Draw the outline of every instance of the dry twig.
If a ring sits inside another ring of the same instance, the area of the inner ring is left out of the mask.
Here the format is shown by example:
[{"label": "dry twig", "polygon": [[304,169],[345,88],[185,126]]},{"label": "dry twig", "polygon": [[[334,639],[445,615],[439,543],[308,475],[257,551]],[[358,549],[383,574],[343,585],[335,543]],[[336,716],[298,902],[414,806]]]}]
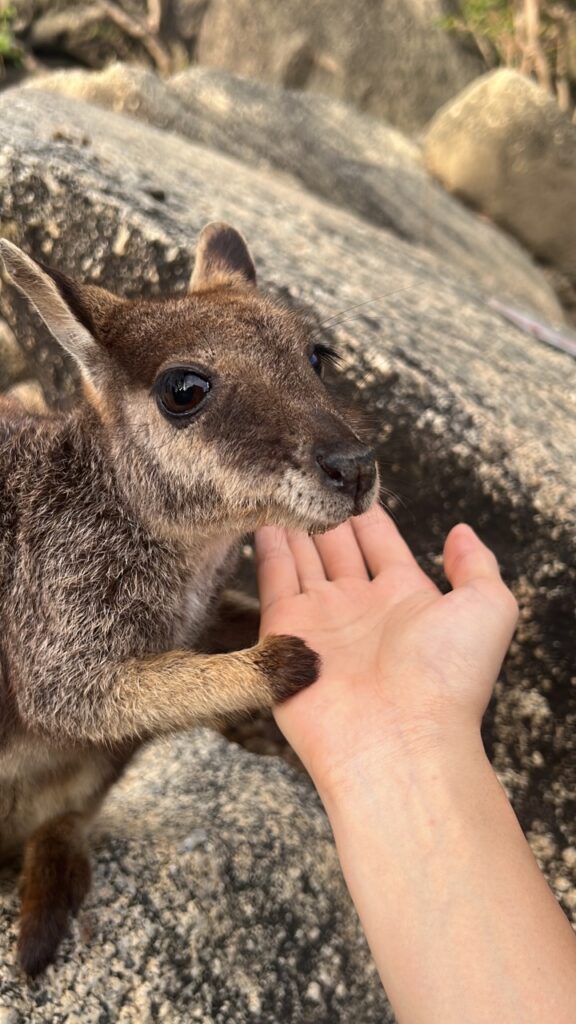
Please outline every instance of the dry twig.
[{"label": "dry twig", "polygon": [[113,0],[96,0],[91,4],[44,15],[33,24],[31,34],[32,44],[45,46],[55,43],[59,37],[72,32],[76,32],[95,23],[106,19],[114,24],[126,35],[141,42],[160,73],[169,74],[172,64],[170,54],[157,37],[158,30],[162,16],[162,0],[148,0],[148,15],[144,21],[128,13]]}]

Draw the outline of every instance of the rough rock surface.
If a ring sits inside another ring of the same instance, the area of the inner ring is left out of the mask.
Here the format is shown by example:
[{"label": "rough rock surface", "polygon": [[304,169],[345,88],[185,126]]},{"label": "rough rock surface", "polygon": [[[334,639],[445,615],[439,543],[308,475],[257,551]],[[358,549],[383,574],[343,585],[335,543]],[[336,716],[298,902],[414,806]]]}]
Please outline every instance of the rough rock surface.
[{"label": "rough rock surface", "polygon": [[435,110],[485,69],[473,40],[450,34],[441,28],[443,18],[454,13],[452,0],[355,0],[355,4],[344,4],[339,0],[324,0],[320,5],[304,0],[286,0],[272,5],[266,0],[211,0],[200,30],[197,52],[198,63],[294,88],[319,91],[339,99],[345,99],[399,127],[410,130],[423,126]]},{"label": "rough rock surface", "polygon": [[2,1008],[15,1014],[13,1024],[170,1024],[198,1021],[213,1024],[293,1024],[355,1020],[385,1024],[392,1019],[342,880],[328,823],[309,781],[278,760],[250,755],[211,732],[202,731],[148,747],[114,791],[99,821],[93,840],[94,886],[59,960],[33,988],[23,985],[15,970],[14,955],[16,900],[11,875],[4,874],[0,912],[0,1024],[4,1024]]},{"label": "rough rock surface", "polygon": [[[455,265],[314,197],[276,173],[260,171],[129,118],[54,95],[22,90],[0,96],[0,223],[3,233],[66,271],[126,293],[150,293],[184,286],[190,271],[195,236],[206,220],[227,219],[243,231],[253,248],[262,284],[288,300],[312,305],[322,318],[334,317],[333,339],[344,358],[342,390],[363,387],[359,399],[375,429],[385,486],[401,497],[386,496],[424,565],[437,573],[443,535],[460,518],[471,522],[496,551],[522,605],[521,624],[486,721],[486,744],[536,853],[564,909],[576,924],[576,676],[574,664],[576,565],[576,361],[544,347],[502,320],[486,305],[486,294]],[[298,876],[308,845],[314,851],[325,824],[313,793],[285,768],[215,744],[200,765],[197,783],[185,769],[187,739],[169,744],[146,779],[128,778],[105,812],[92,907],[99,943],[69,953],[64,984],[54,974],[33,999],[51,1001],[49,1018],[30,1015],[8,956],[0,970],[0,1004],[16,1005],[23,1021],[91,1021],[78,1010],[96,988],[103,1002],[99,1021],[146,1021],[147,1006],[170,1007],[147,1019],[189,1020],[193,1009],[201,1021],[235,1021],[231,1007],[254,985],[271,1023],[299,1024],[303,1019],[331,1024],[387,1019],[376,1001],[374,979],[349,926],[336,863],[326,839],[314,869]],[[210,876],[207,859],[197,871],[177,842],[169,861],[164,835],[173,836],[171,816],[185,828],[217,828],[228,837],[240,826],[249,834],[256,879],[276,878],[279,858],[282,878],[295,877],[288,903],[275,889],[267,906],[228,853],[216,862],[219,880],[203,899]],[[51,401],[71,401],[74,395],[74,375],[34,316],[12,289],[1,288],[0,312],[18,336]],[[253,973],[246,983],[245,923],[203,927],[200,954],[194,931],[214,893],[222,894],[224,917],[240,896],[255,907]],[[343,957],[326,984],[332,992],[341,981],[351,995],[301,1011],[302,983],[312,999],[323,996],[323,966],[313,978],[305,964],[325,962],[307,928],[316,914],[325,944]],[[298,801],[298,839],[292,842],[290,813],[278,828],[284,845],[268,849],[269,815],[282,814],[279,777]],[[269,923],[274,914],[279,932],[294,935],[298,970],[288,967],[293,1003],[274,1003],[289,958]],[[191,822],[181,801],[180,769],[186,786],[210,827]],[[206,761],[218,774],[215,811],[206,796]],[[318,901],[317,884],[334,900],[334,914]],[[121,883],[115,886],[107,864],[119,860]],[[105,921],[125,917],[123,939]],[[137,902],[133,894],[142,876],[150,881]],[[12,927],[14,903],[7,900],[5,928]],[[390,297],[358,307],[386,290]],[[249,806],[240,799],[245,786],[251,794]],[[271,771],[273,791],[262,784]]]},{"label": "rough rock surface", "polygon": [[332,99],[271,88],[245,78],[194,67],[164,82],[146,69],[117,64],[101,72],[61,71],[28,80],[28,87],[56,92],[129,114],[257,166],[281,171],[301,181],[308,189],[425,248],[458,265],[488,292],[555,318],[562,317],[556,299],[527,254],[514,241],[467,210],[434,182],[422,167],[419,149],[399,132]]},{"label": "rough rock surface", "polygon": [[507,229],[539,257],[576,279],[576,127],[546,92],[523,75],[502,69],[480,78],[438,112],[426,132],[424,152],[426,165],[445,187],[470,203]]}]

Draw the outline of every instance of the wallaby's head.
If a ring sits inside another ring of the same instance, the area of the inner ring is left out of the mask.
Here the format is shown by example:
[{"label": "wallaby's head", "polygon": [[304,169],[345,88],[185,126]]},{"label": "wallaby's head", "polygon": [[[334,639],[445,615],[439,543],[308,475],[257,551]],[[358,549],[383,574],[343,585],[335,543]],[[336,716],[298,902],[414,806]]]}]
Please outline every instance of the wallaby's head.
[{"label": "wallaby's head", "polygon": [[306,318],[258,293],[253,262],[242,237],[226,224],[211,224],[202,231],[188,293],[156,300],[125,300],[97,287],[78,285],[60,273],[39,264],[9,242],[0,240],[0,252],[16,285],[29,297],[58,341],[80,364],[87,397],[98,412],[117,463],[117,474],[139,487],[142,502],[147,492],[155,513],[206,532],[249,530],[263,523],[296,526],[312,532],[324,530],[369,507],[377,491],[377,472],[373,454],[346,423],[321,380],[326,350],[316,343]]}]

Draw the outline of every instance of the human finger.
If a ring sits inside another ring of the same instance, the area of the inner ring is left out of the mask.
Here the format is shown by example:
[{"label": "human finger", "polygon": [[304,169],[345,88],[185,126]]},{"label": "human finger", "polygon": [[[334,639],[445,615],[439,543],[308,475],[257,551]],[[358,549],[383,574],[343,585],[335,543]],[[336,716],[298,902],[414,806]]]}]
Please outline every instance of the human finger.
[{"label": "human finger", "polygon": [[314,542],[322,561],[327,578],[331,580],[349,577],[368,580],[368,573],[366,565],[351,523],[347,521],[325,534],[316,536]]},{"label": "human finger", "polygon": [[287,541],[294,560],[301,589],[305,589],[316,582],[325,582],[326,576],[320,556],[313,540],[307,533],[296,530],[287,530]]},{"label": "human finger", "polygon": [[379,505],[375,504],[365,514],[353,518],[350,522],[361,552],[371,574],[375,576],[392,564],[409,564],[419,569],[416,561],[409,547],[403,539],[392,520]]},{"label": "human finger", "polygon": [[470,526],[461,522],[451,530],[446,539],[443,558],[446,576],[454,589],[481,578],[500,580],[500,572],[496,558],[492,551],[483,543]]},{"label": "human finger", "polygon": [[444,569],[449,582],[455,590],[464,586],[477,585],[487,582],[500,585],[502,598],[508,603],[512,618],[518,613],[514,597],[502,581],[497,560],[492,551],[483,543],[470,526],[460,523],[451,530],[446,540],[444,550]]},{"label": "human finger", "polygon": [[294,558],[288,543],[285,530],[271,526],[258,528],[255,535],[256,567],[261,607],[262,613],[277,600],[294,596],[300,593],[300,586]]}]

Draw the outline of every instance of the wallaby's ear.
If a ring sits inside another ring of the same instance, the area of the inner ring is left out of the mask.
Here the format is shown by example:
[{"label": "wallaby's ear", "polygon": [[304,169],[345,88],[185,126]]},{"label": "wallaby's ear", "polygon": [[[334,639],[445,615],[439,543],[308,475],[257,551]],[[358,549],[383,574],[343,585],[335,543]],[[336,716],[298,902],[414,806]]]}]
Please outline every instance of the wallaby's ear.
[{"label": "wallaby's ear", "polygon": [[200,234],[197,247],[194,269],[190,282],[190,291],[201,291],[235,284],[254,285],[256,281],[256,271],[246,244],[239,232],[225,223],[214,222],[207,225]]},{"label": "wallaby's ear", "polygon": [[37,262],[9,241],[0,238],[0,253],[8,273],[17,287],[26,295],[36,308],[51,332],[64,348],[89,372],[95,369],[101,359],[101,349],[97,341],[97,316],[120,301],[103,289],[78,285],[62,274]]}]

